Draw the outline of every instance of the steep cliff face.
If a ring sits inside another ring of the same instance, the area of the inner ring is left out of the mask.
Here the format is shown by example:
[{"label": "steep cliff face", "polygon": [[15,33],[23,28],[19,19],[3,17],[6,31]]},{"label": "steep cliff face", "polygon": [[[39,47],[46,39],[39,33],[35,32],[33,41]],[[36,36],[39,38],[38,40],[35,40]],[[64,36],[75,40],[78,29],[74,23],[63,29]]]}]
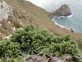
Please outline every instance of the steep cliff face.
[{"label": "steep cliff face", "polygon": [[66,16],[64,17],[71,15],[72,14],[70,9],[68,5],[66,4],[64,4],[55,11],[50,14],[52,18],[54,16],[60,17],[61,16]]}]

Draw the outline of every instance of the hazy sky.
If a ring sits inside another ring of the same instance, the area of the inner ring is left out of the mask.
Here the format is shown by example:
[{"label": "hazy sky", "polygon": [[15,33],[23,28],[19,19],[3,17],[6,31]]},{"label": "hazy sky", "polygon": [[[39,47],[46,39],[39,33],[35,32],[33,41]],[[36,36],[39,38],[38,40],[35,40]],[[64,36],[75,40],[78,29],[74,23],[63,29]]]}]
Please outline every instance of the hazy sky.
[{"label": "hazy sky", "polygon": [[26,0],[29,1],[35,4],[40,5],[46,3],[56,2],[59,3],[63,1],[64,0]]},{"label": "hazy sky", "polygon": [[54,9],[55,8],[59,6],[61,5],[59,4],[61,4],[65,1],[67,0],[26,0],[32,2],[34,4],[47,10],[48,12],[50,10],[51,12],[53,6]]},{"label": "hazy sky", "polygon": [[55,5],[54,9],[55,7],[56,9],[56,5],[57,6],[63,2],[63,0],[26,0],[29,1],[40,7],[41,7],[47,10],[48,12],[50,8],[51,11],[53,9],[51,7]]},{"label": "hazy sky", "polygon": [[54,0],[27,0],[39,6],[43,6],[44,4],[52,2]]}]

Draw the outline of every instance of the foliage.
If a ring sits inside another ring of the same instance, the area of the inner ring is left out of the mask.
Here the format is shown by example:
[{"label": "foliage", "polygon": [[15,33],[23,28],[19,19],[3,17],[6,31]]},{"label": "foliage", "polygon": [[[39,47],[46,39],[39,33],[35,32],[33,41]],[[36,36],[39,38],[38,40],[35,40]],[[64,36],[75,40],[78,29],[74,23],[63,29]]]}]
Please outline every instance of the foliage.
[{"label": "foliage", "polygon": [[17,42],[12,42],[8,40],[4,40],[0,42],[0,56],[7,57],[7,56],[11,57],[11,56],[15,57],[19,55],[19,44],[15,43]]},{"label": "foliage", "polygon": [[72,40],[70,35],[59,36],[55,36],[48,32],[44,30],[42,30],[35,28],[31,25],[29,26],[27,26],[22,29],[20,29],[16,31],[13,33],[12,34],[11,38],[8,40],[4,40],[0,42],[0,54],[1,58],[3,56],[4,58],[6,53],[8,57],[13,57],[13,58],[21,56],[25,54],[25,55],[28,54],[35,54],[40,55],[47,56],[51,53],[52,53],[56,56],[58,57],[68,53],[73,55],[77,55],[77,43],[76,45],[75,41]]}]

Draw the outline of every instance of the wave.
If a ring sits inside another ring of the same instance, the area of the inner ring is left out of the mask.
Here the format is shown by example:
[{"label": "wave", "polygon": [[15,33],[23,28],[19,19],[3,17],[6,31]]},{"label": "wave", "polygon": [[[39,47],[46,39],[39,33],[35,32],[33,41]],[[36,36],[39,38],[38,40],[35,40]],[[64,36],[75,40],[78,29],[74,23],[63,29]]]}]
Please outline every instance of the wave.
[{"label": "wave", "polygon": [[52,18],[52,21],[58,26],[62,28],[65,28],[71,31],[72,30],[74,30],[72,28],[65,26],[58,24],[55,20],[54,22],[54,18]]},{"label": "wave", "polygon": [[66,17],[69,18],[73,16],[73,14],[72,14],[68,16]]},{"label": "wave", "polygon": [[69,18],[73,16],[73,14],[72,14],[68,16],[61,16],[57,17],[59,16],[53,16],[59,19],[64,18]]}]

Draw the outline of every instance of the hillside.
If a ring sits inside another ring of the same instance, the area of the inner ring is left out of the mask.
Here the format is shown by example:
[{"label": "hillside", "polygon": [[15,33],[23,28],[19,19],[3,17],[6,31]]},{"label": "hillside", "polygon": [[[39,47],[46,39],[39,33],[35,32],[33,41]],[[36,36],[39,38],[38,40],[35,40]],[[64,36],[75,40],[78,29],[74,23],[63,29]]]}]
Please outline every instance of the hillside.
[{"label": "hillside", "polygon": [[[48,12],[47,12],[43,9],[42,9],[27,1],[23,2],[23,0],[3,0],[6,1],[7,4],[11,6],[13,10],[10,16],[10,17],[8,17],[7,21],[3,20],[5,22],[1,22],[0,20],[0,22],[4,28],[4,30],[1,26],[0,28],[1,34],[0,35],[0,39],[2,39],[6,36],[8,36],[11,32],[12,30],[13,32],[12,27],[16,27],[17,28],[22,27],[27,24],[33,24],[33,25],[38,27],[39,28],[47,30],[51,32],[55,35],[59,35],[58,36],[63,34],[67,34],[67,33],[72,35],[75,40],[77,40],[77,43],[81,45],[82,44],[81,39],[82,41],[82,34],[76,33],[73,32],[72,34],[72,32],[67,30],[68,29],[60,28],[59,26],[55,25],[56,24],[52,22],[54,21],[50,21],[52,20],[47,16],[49,15]],[[9,24],[8,22],[9,21],[12,23],[14,24]],[[12,18],[11,16],[13,12],[13,16]]]},{"label": "hillside", "polygon": [[[9,38],[11,39],[6,39],[1,41],[0,44],[0,62],[23,62],[23,61],[26,62],[54,62],[55,60],[59,62],[60,60],[60,62],[63,61],[63,62],[65,61],[67,62],[67,60],[71,62],[73,61],[76,62],[74,61],[78,62],[80,61],[78,55],[78,50],[77,50],[78,48],[76,42],[72,39],[70,35],[55,36],[47,31],[45,30],[40,29],[35,27],[31,25],[27,26],[26,26],[21,29],[16,30],[18,31],[13,32],[11,37]],[[70,58],[65,58],[68,56],[70,56]],[[71,59],[73,60],[70,60]]]}]

